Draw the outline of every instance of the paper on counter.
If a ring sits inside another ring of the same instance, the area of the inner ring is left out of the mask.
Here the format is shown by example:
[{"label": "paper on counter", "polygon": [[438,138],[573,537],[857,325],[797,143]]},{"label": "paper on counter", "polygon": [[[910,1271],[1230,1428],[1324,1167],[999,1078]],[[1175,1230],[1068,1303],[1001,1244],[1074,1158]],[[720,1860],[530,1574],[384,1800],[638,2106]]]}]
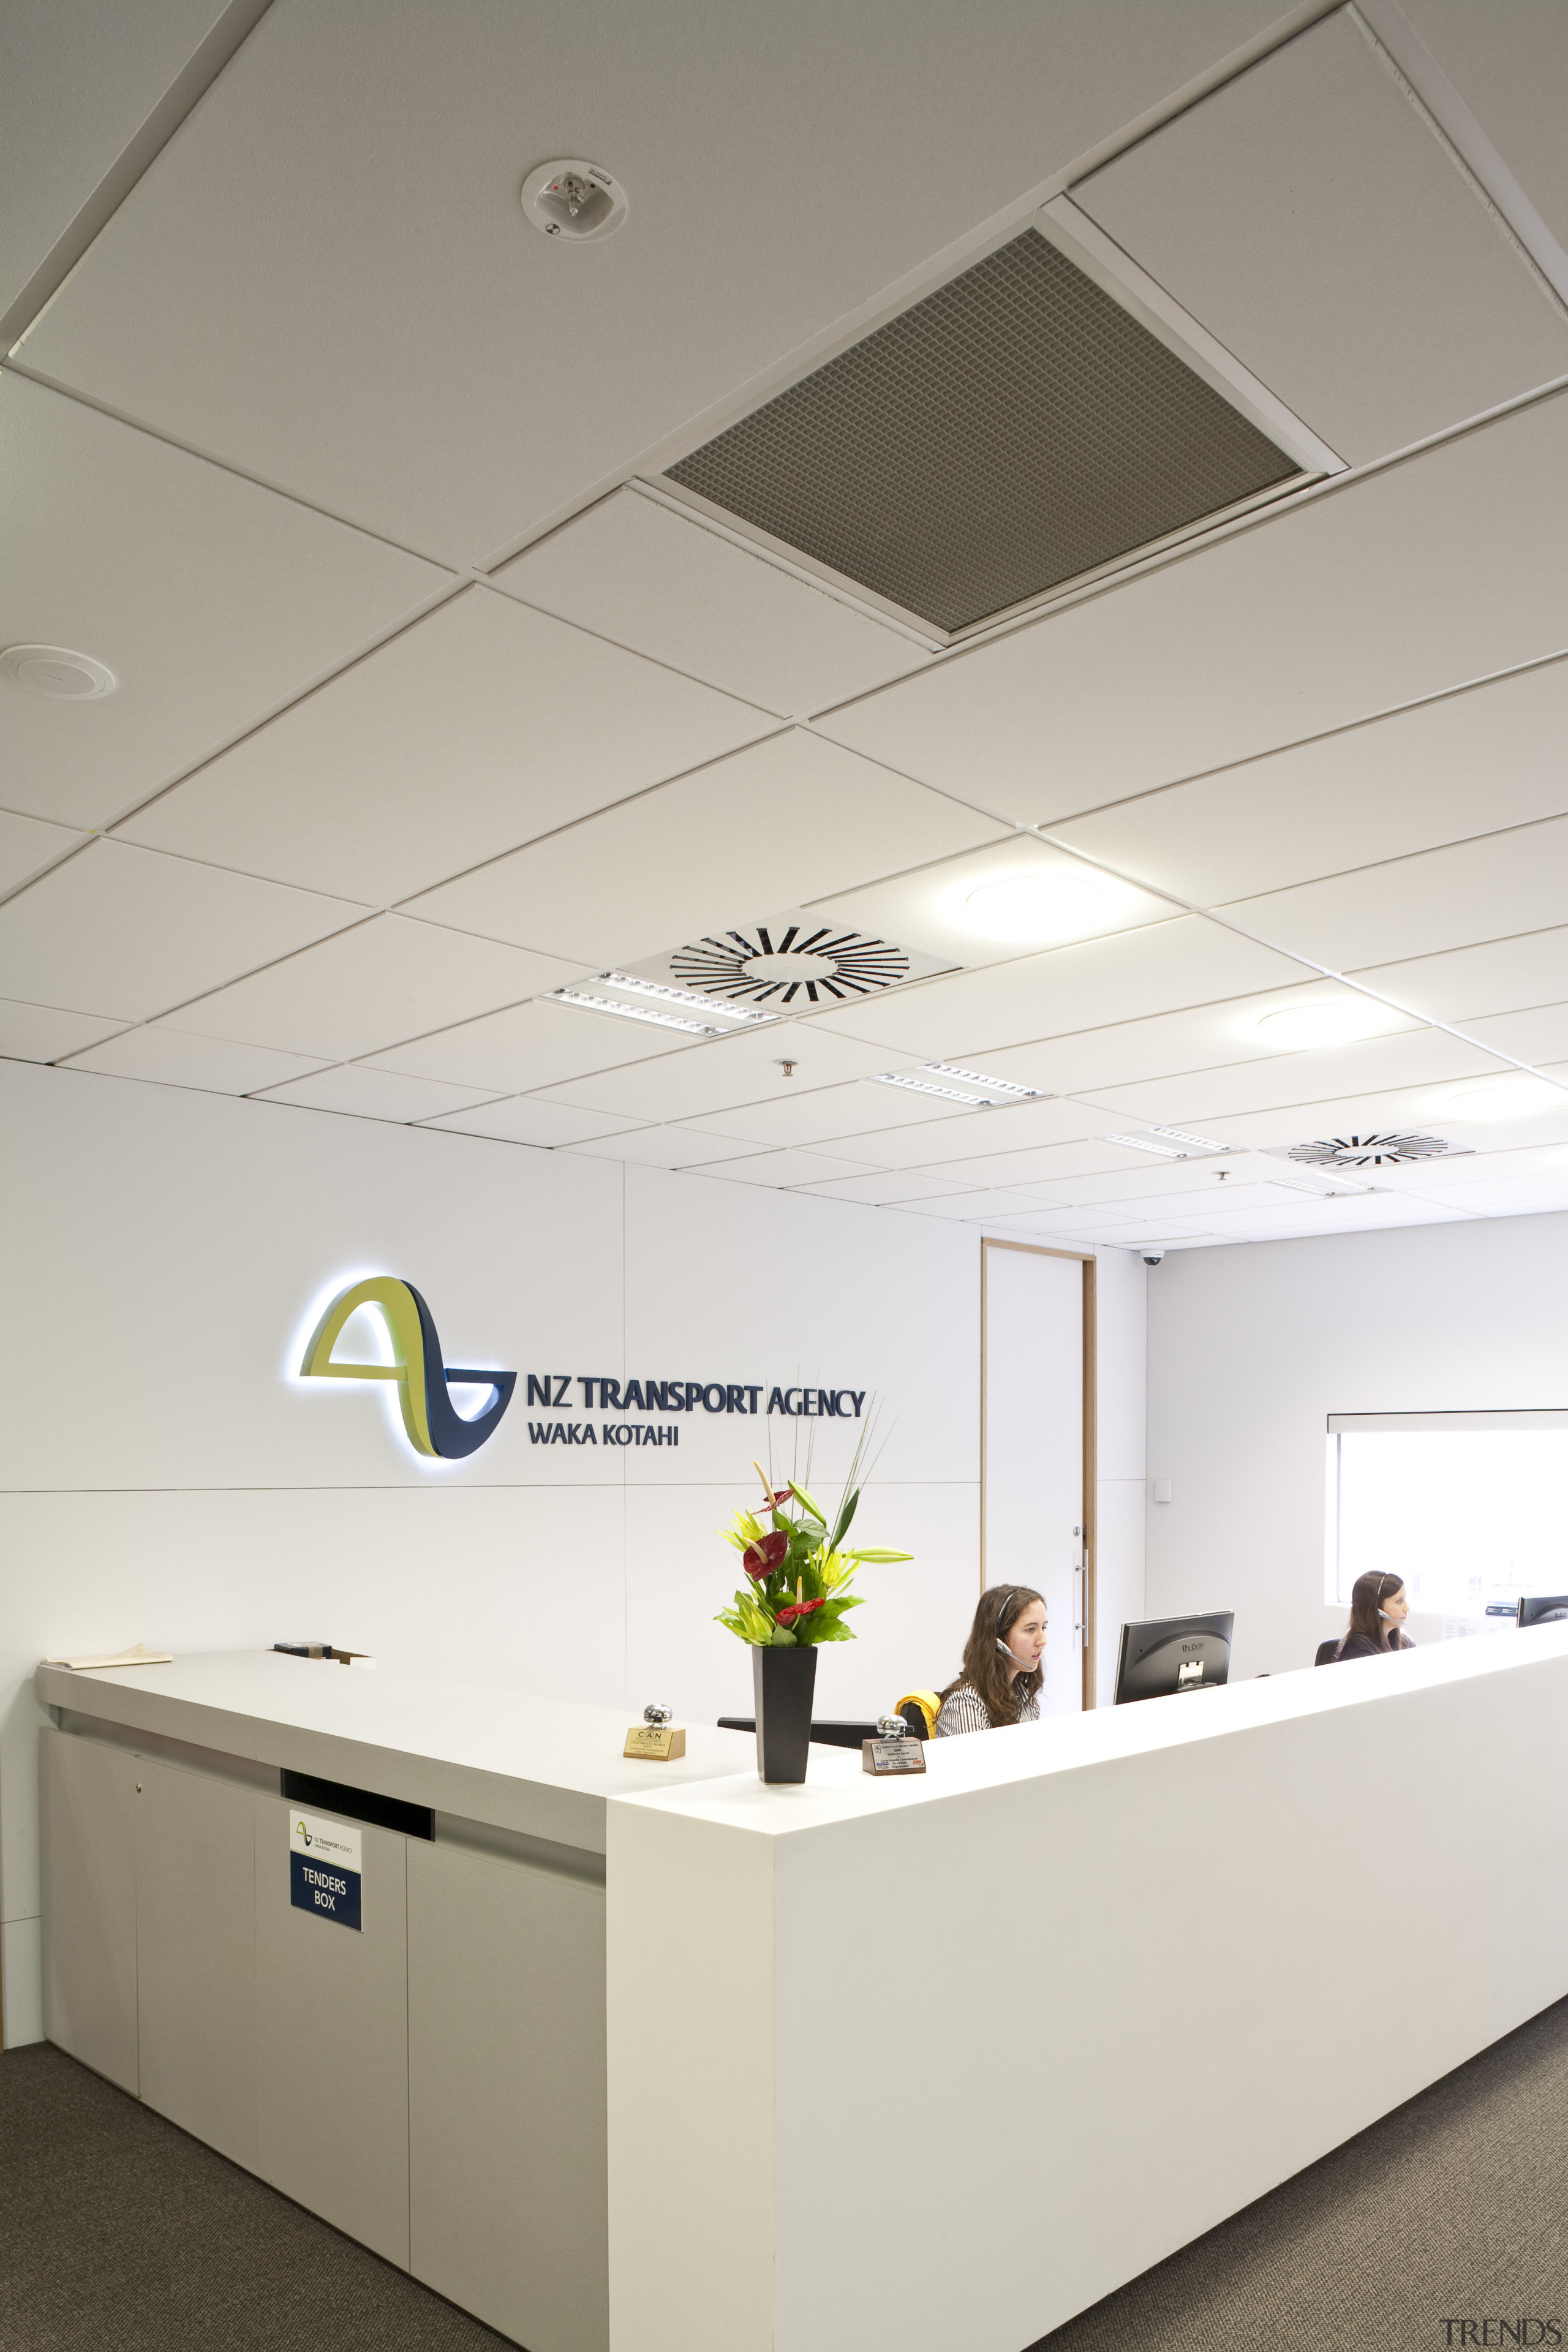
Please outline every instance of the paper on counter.
[{"label": "paper on counter", "polygon": [[171,1654],[153,1652],[140,1643],[134,1647],[111,1654],[49,1656],[45,1663],[62,1665],[74,1670],[115,1668],[174,1662]]}]

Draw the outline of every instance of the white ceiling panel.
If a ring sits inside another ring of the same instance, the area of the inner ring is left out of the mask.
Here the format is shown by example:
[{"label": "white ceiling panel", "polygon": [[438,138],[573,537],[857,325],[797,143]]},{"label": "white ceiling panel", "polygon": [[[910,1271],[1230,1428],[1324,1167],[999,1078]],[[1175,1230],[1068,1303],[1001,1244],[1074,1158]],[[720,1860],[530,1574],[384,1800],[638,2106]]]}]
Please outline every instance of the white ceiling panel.
[{"label": "white ceiling panel", "polygon": [[319,1066],[309,1058],[184,1032],[170,1024],[139,1026],[73,1057],[69,1066],[113,1076],[237,1096],[310,1075]]},{"label": "white ceiling panel", "polygon": [[1568,12],[1541,0],[1487,0],[1483,8],[1471,0],[1401,0],[1402,11],[1476,117],[1560,242],[1568,247],[1568,148],[1563,137],[1563,92],[1568,86]]},{"label": "white ceiling panel", "polygon": [[915,1172],[879,1170],[870,1173],[815,1180],[802,1189],[828,1197],[873,1205],[900,1205],[941,1196],[968,1196],[968,1188]]},{"label": "white ceiling panel", "polygon": [[1097,1101],[1120,1118],[1147,1124],[1187,1124],[1191,1118],[1207,1134],[1216,1118],[1364,1092],[1373,1097],[1394,1088],[1490,1075],[1502,1066],[1490,1055],[1438,1029],[1426,1028],[1350,1045],[1257,1059],[1196,1074],[1189,1073],[1095,1092]]},{"label": "white ceiling panel", "polygon": [[1474,1041],[1516,1061],[1542,1067],[1563,1062],[1568,1055],[1568,1003],[1536,1007],[1532,1010],[1487,1017],[1466,1024],[1466,1034]]},{"label": "white ceiling panel", "polygon": [[124,827],[122,836],[278,879],[337,890],[380,906],[395,901],[756,737],[773,723],[750,707],[479,586],[447,603],[182,784]]},{"label": "white ceiling panel", "polygon": [[[1327,1138],[1395,1132],[1418,1133],[1444,1138],[1459,1150],[1492,1152],[1568,1139],[1568,1097],[1563,1112],[1550,1107],[1507,1120],[1483,1120],[1458,1114],[1452,1098],[1463,1089],[1492,1084],[1489,1078],[1350,1096],[1244,1113],[1210,1115],[1205,1121],[1205,1131],[1228,1147],[1269,1152]],[[1391,1181],[1388,1171],[1373,1171],[1376,1181]],[[1359,1181],[1364,1171],[1348,1171]]]},{"label": "white ceiling panel", "polygon": [[872,1079],[819,1087],[799,1095],[781,1090],[775,1098],[705,1113],[686,1123],[703,1133],[763,1147],[807,1145],[865,1129],[868,1118],[881,1127],[920,1128],[944,1118],[973,1116],[973,1107],[904,1089],[879,1086]]},{"label": "white ceiling panel", "polygon": [[1277,1214],[1272,1210],[1245,1212],[1233,1218],[1216,1217],[1212,1223],[1215,1237],[1236,1241],[1305,1238],[1328,1234],[1378,1230],[1464,1221],[1467,1213],[1458,1208],[1405,1197],[1371,1195],[1315,1203],[1304,1200]]},{"label": "white ceiling panel", "polygon": [[[825,1139],[833,1148],[879,1169],[940,1168],[947,1160],[969,1160],[978,1153],[1024,1150],[1033,1145],[1068,1142],[1097,1134],[1108,1122],[1102,1111],[1076,1103],[1051,1101],[977,1110],[945,1119],[908,1126],[879,1125],[876,1129]],[[896,1089],[876,1088],[878,1096],[895,1094]]]},{"label": "white ceiling panel", "polygon": [[99,1042],[122,1025],[110,1016],[88,1014],[53,1007],[12,1001],[0,1001],[0,1056],[43,1063],[52,1062]]},{"label": "white ceiling panel", "polygon": [[[553,1100],[631,1118],[694,1120],[705,1114],[772,1099],[792,1100],[795,1093],[863,1076],[898,1065],[898,1057],[828,1032],[816,1032],[806,1024],[781,1022],[703,1044],[668,1057],[576,1080],[550,1089]],[[795,1062],[794,1076],[786,1076],[781,1065],[785,1058]]]},{"label": "white ceiling panel", "polygon": [[0,896],[11,892],[51,865],[88,837],[83,832],[0,810]]},{"label": "white ceiling panel", "polygon": [[361,1066],[342,1066],[269,1088],[258,1099],[397,1123],[409,1123],[474,1107],[474,1091]]},{"label": "white ceiling panel", "polygon": [[[913,39],[907,0],[862,0],[853,12],[746,16],[744,37],[716,38],[710,16],[611,0],[587,12],[520,10],[508,0],[399,12],[394,39],[374,0],[276,0],[242,51],[137,186],[23,347],[32,366],[404,542],[474,562],[518,542],[663,438],[1265,29],[1279,0],[1196,0],[1151,13],[1146,0],[1102,0],[1090,16],[979,0],[964,10],[925,9]],[[631,194],[626,227],[591,249],[535,233],[519,208],[522,177],[564,142],[606,163]],[[721,200],[694,200],[692,171]]]},{"label": "white ceiling panel", "polygon": [[875,1173],[867,1164],[809,1152],[783,1150],[702,1164],[694,1173],[775,1189],[800,1188],[815,1181]]},{"label": "white ceiling panel", "polygon": [[[1096,1129],[1081,1133],[1081,1139],[1022,1150],[991,1150],[963,1160],[950,1156],[926,1163],[935,1172],[979,1189],[1024,1189],[1038,1192],[1041,1206],[1059,1201],[1063,1185],[1078,1186],[1085,1177],[1136,1170],[1145,1173],[1152,1163],[1146,1154],[1099,1141]],[[876,1139],[848,1138],[838,1147],[849,1151]],[[899,1165],[921,1164],[900,1160]]]},{"label": "white ceiling panel", "polygon": [[932,1196],[900,1204],[911,1213],[985,1227],[1021,1238],[1032,1238],[1080,1226],[1082,1217],[1070,1209],[1019,1208],[1021,1195],[990,1189]]},{"label": "white ceiling panel", "polygon": [[[1111,934],[1166,919],[1184,909],[1062,853],[1030,835],[1014,836],[847,895],[811,902],[813,913],[833,920],[851,921],[969,969],[1016,960],[1036,948]],[[975,893],[1014,883],[1029,885],[1041,895],[1036,904],[1003,919],[1012,937],[992,936],[999,919],[968,904]],[[889,862],[904,863],[900,844],[889,842]]]},{"label": "white ceiling panel", "polygon": [[984,1070],[986,1055],[1002,1047],[1289,984],[1302,978],[1300,963],[1195,915],[1023,958],[1015,963],[914,984],[880,1002],[816,1017],[815,1024],[935,1060],[957,1061]]},{"label": "white ceiling panel", "polygon": [[1505,1184],[1543,1192],[1554,1190],[1560,1183],[1568,1186],[1568,1139],[1526,1148],[1478,1150],[1469,1155],[1378,1171],[1377,1181],[1395,1191],[1414,1192],[1422,1196],[1462,1201],[1473,1188],[1479,1196]]},{"label": "white ceiling panel", "polygon": [[[455,1023],[485,1009],[560,983],[569,971],[542,958],[395,915],[383,915],[181,1009],[180,1028],[335,1060],[368,1055],[438,1023]],[[121,850],[123,856],[150,856],[150,853]]]},{"label": "white ceiling panel", "polygon": [[537,999],[412,1040],[372,1057],[374,1066],[455,1084],[468,1084],[507,1093],[546,1087],[592,1073],[682,1050],[679,1034],[657,1026]]},{"label": "white ceiling panel", "polygon": [[1287,1058],[1269,1043],[1268,1017],[1299,1008],[1347,1005],[1370,1027],[1393,1034],[1416,1026],[1411,1016],[1377,1005],[1360,992],[1331,980],[1237,998],[1177,1013],[1089,1029],[985,1054],[984,1074],[1035,1087],[1050,1093],[1101,1096],[1107,1087],[1267,1058]]},{"label": "white ceiling panel", "polygon": [[1254,936],[1340,972],[1417,957],[1556,923],[1568,905],[1568,818],[1557,818],[1227,905],[1220,912]]},{"label": "white ceiling panel", "polygon": [[459,928],[622,968],[713,926],[728,926],[879,877],[891,865],[929,861],[997,837],[1006,830],[994,821],[803,730],[793,729],[498,861],[416,900],[416,911]]},{"label": "white ceiling panel", "polygon": [[97,840],[0,906],[0,990],[13,995],[86,1012],[110,1003],[129,1021],[156,1014],[355,920],[361,910],[346,902],[294,890],[114,842]]},{"label": "white ceiling panel", "polygon": [[1552,815],[1568,809],[1568,778],[1561,751],[1568,725],[1568,663],[1557,662],[1405,710],[1055,827],[1052,837],[1114,869],[1196,905],[1212,906]]},{"label": "white ceiling panel", "polygon": [[1568,372],[1568,327],[1426,119],[1412,106],[1354,14],[1342,9],[1285,45],[1074,188],[1073,196],[1163,287],[1341,455],[1357,464],[1409,445]]},{"label": "white ceiling panel", "polygon": [[1568,469],[1568,401],[1559,394],[1389,468],[1311,496],[1225,539],[930,668],[817,722],[837,740],[1023,823],[1051,824],[1158,785],[1187,778],[1563,651],[1568,644],[1568,541],[1558,527],[1557,499],[1542,490]]},{"label": "white ceiling panel", "polygon": [[770,562],[629,487],[615,494],[499,570],[494,582],[510,593],[783,717],[805,716],[920,667],[928,656],[914,642]]},{"label": "white ceiling panel", "polygon": [[626,1130],[622,1121],[527,1097],[510,1097],[470,1110],[422,1121],[434,1129],[546,1149],[568,1147]]},{"label": "white ceiling panel", "polygon": [[8,372],[0,376],[0,432],[7,455],[0,483],[0,645],[42,642],[83,652],[109,667],[120,682],[112,695],[86,702],[49,698],[0,679],[0,753],[7,807],[80,826],[100,826],[349,656],[443,584],[444,572]]},{"label": "white ceiling panel", "polygon": [[726,1149],[714,1139],[671,1127],[649,1126],[584,1141],[569,1148],[579,1154],[669,1170],[687,1169],[718,1156]]},{"label": "white ceiling panel", "polygon": [[1526,934],[1498,939],[1479,946],[1363,970],[1353,975],[1368,987],[1430,1019],[1468,1024],[1473,1018],[1568,1000],[1568,927],[1557,927]]},{"label": "white ceiling panel", "polygon": [[4,75],[0,75],[0,312],[6,309],[45,260],[225,10],[223,0],[35,0],[6,11]]}]

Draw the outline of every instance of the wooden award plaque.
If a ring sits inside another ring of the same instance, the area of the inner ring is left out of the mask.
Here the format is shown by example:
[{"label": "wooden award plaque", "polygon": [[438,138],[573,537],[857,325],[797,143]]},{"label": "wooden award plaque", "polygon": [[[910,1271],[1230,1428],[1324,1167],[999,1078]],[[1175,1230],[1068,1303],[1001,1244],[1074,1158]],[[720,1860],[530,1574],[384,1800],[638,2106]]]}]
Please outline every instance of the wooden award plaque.
[{"label": "wooden award plaque", "polygon": [[644,1723],[630,1727],[623,1751],[624,1757],[651,1760],[671,1760],[684,1757],[686,1750],[686,1729],[668,1724]]}]

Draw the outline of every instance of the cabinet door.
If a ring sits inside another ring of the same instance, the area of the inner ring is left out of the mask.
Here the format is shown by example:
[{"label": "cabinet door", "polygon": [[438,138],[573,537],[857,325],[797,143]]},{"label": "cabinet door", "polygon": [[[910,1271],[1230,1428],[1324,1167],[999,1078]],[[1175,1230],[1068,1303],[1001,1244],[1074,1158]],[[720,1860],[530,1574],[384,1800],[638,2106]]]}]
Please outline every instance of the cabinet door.
[{"label": "cabinet door", "polygon": [[604,2352],[608,2341],[604,1887],[448,1846],[408,1842],[411,2269],[416,2276],[535,2352]]},{"label": "cabinet door", "polygon": [[49,2041],[132,2094],[138,2092],[135,1842],[137,1761],[127,1750],[47,1727],[39,1734],[44,2033]]},{"label": "cabinet door", "polygon": [[137,1935],[142,2097],[148,2105],[237,2163],[256,2169],[255,1791],[248,1787],[137,1759]]},{"label": "cabinet door", "polygon": [[408,2050],[405,1838],[385,1830],[362,1827],[361,1927],[357,1932],[290,1905],[289,1811],[279,1799],[255,1797],[258,2035],[258,2171],[279,2189],[400,2267],[408,2267]]}]

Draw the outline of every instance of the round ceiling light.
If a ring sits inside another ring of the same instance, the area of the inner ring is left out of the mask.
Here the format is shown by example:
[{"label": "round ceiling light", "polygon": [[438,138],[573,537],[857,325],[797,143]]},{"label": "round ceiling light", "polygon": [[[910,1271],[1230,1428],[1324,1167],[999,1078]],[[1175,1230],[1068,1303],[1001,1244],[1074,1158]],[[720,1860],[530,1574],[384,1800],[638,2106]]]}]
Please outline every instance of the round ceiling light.
[{"label": "round ceiling light", "polygon": [[1464,1121],[1503,1121],[1529,1116],[1554,1108],[1568,1110],[1568,1092],[1541,1078],[1523,1073],[1485,1079],[1475,1085],[1443,1096],[1441,1108],[1446,1116]]},{"label": "round ceiling light", "polygon": [[1257,1033],[1268,1045],[1281,1050],[1297,1050],[1352,1042],[1388,1030],[1396,1016],[1390,1010],[1369,1000],[1339,999],[1289,1005],[1265,1014],[1256,1024]]},{"label": "round ceiling light", "polygon": [[1112,892],[1098,877],[1079,868],[1056,866],[1008,876],[984,885],[969,894],[963,906],[966,925],[987,938],[1016,944],[1045,944],[1078,936],[1107,919],[1113,912]]},{"label": "round ceiling light", "polygon": [[525,180],[520,195],[523,211],[534,226],[549,236],[584,241],[613,235],[626,218],[629,201],[624,187],[603,167],[582,159],[562,159],[539,167]]},{"label": "round ceiling light", "polygon": [[79,700],[100,698],[115,691],[118,681],[114,674],[101,664],[81,653],[58,646],[26,644],[7,647],[0,656],[0,667],[22,687],[52,698]]}]

